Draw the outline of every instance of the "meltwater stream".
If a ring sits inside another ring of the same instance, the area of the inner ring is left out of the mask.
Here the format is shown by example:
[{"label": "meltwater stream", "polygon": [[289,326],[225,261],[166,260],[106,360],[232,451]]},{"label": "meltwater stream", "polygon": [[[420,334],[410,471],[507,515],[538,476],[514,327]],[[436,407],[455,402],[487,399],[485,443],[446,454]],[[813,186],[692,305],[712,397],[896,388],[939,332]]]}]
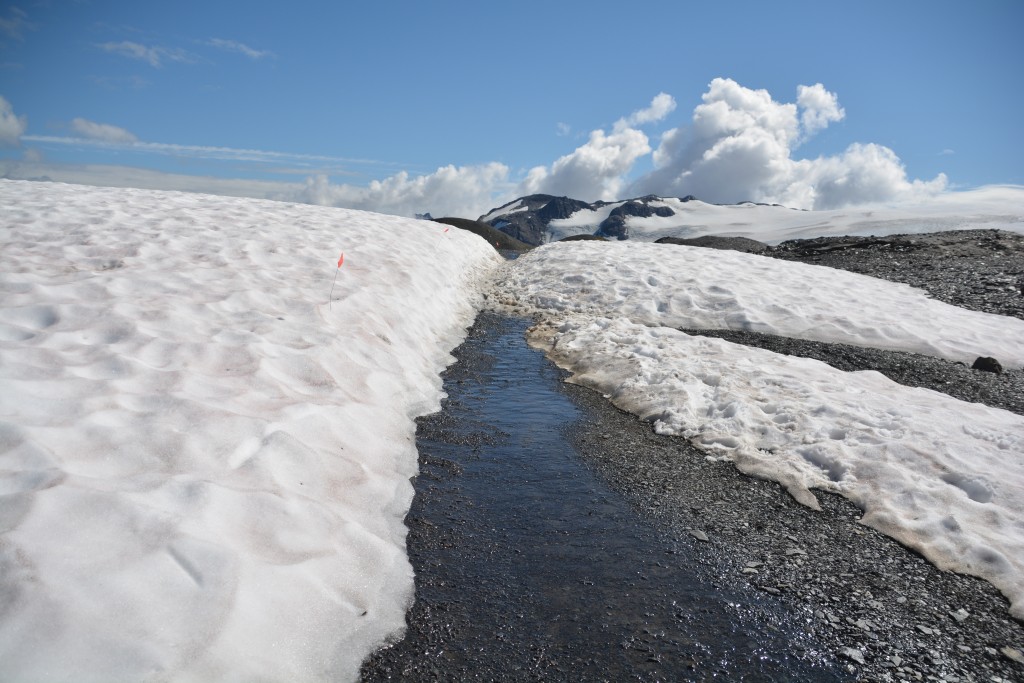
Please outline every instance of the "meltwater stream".
[{"label": "meltwater stream", "polygon": [[561,390],[558,370],[524,342],[526,321],[483,313],[456,354],[459,360],[445,374],[446,399],[443,411],[420,420],[417,435],[421,471],[408,519],[408,551],[416,573],[416,602],[409,611],[406,638],[372,656],[363,666],[363,680],[522,680],[837,681],[845,678],[822,663],[798,657],[785,614],[769,620],[748,609],[752,598],[713,585],[696,568],[691,545],[664,537],[590,470],[564,436],[567,429],[581,414]]}]

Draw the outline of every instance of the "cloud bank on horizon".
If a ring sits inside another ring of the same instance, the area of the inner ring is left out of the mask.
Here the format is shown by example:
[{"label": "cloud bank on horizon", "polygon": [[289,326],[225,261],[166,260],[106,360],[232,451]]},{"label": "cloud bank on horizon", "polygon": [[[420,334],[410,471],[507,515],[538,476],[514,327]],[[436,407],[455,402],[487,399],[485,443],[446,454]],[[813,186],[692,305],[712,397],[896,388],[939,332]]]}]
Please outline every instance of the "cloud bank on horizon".
[{"label": "cloud bank on horizon", "polygon": [[[798,154],[801,145],[846,115],[836,95],[820,83],[797,86],[795,102],[777,102],[767,90],[750,89],[729,78],[716,78],[710,83],[688,124],[675,126],[660,134],[655,145],[642,127],[666,121],[676,108],[674,97],[661,91],[648,106],[621,118],[609,130],[594,129],[583,144],[553,162],[516,173],[500,162],[464,166],[446,165],[429,174],[413,175],[403,170],[364,186],[332,182],[326,173],[311,173],[303,183],[207,179],[210,193],[237,194],[406,215],[423,212],[474,217],[519,196],[537,193],[564,195],[588,201],[621,199],[638,195],[694,196],[711,203],[765,202],[806,209],[832,209],[861,204],[917,200],[947,191],[949,182],[943,173],[930,180],[910,179],[895,150],[876,143],[852,143],[842,153],[801,159]],[[69,128],[80,137],[59,138],[24,135],[28,124],[0,97],[0,143],[15,147],[23,142],[102,144],[170,154],[184,146],[141,142],[131,132],[114,125],[75,118]],[[171,174],[151,173],[146,186],[194,190],[196,183]],[[70,182],[89,182],[90,172],[103,179],[95,184],[118,184],[116,172],[79,169]],[[26,176],[38,153],[29,149],[19,177]],[[125,185],[142,182],[134,169],[124,169]],[[54,180],[64,180],[52,165],[45,167]],[[16,177],[8,164],[7,176]]]}]

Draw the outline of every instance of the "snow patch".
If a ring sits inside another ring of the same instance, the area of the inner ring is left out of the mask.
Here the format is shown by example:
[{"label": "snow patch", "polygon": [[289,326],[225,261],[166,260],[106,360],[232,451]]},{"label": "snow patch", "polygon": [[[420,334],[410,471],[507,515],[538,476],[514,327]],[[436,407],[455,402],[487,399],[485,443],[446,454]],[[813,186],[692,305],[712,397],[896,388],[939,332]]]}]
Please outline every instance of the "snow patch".
[{"label": "snow patch", "polygon": [[619,407],[651,421],[659,433],[683,436],[751,475],[778,481],[800,502],[818,508],[812,489],[841,493],[865,510],[862,521],[920,552],[939,567],[982,577],[1000,589],[1011,601],[1011,615],[1024,617],[1024,479],[1024,417],[978,404],[962,402],[930,390],[904,387],[875,372],[844,373],[818,361],[781,355],[712,338],[692,336],[670,328],[639,324],[623,319],[570,316],[533,328],[532,341],[572,375],[571,381],[604,393]]}]

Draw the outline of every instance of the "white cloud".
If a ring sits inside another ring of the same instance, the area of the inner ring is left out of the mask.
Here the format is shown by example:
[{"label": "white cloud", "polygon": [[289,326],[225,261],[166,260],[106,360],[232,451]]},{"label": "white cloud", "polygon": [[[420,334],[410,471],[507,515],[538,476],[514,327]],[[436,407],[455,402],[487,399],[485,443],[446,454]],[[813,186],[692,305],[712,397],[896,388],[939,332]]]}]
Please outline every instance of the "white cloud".
[{"label": "white cloud", "polygon": [[111,42],[96,45],[102,50],[130,58],[147,62],[152,66],[158,68],[166,61],[193,63],[197,60],[195,56],[183,50],[176,48],[166,48],[158,46],[151,47],[129,41]]},{"label": "white cloud", "polygon": [[23,160],[0,160],[0,178],[31,180],[44,179],[66,183],[110,187],[119,187],[194,192],[231,196],[298,201],[298,194],[302,189],[301,184],[247,179],[227,178],[169,173],[142,168],[108,164],[76,164],[45,162],[37,152],[31,155],[27,151]]},{"label": "white cloud", "polygon": [[72,130],[87,139],[114,144],[132,144],[138,141],[135,135],[124,129],[113,125],[93,122],[82,118],[74,118],[71,123]]},{"label": "white cloud", "polygon": [[332,184],[325,174],[309,176],[304,183],[178,174],[133,167],[103,164],[87,165],[48,163],[34,155],[23,160],[0,160],[0,178],[21,179],[48,179],[53,181],[88,185],[183,191],[278,200],[359,209],[411,217],[417,213],[429,212],[435,216],[454,216],[474,218],[514,198],[515,184],[509,181],[509,168],[499,163],[466,167],[444,166],[429,174],[414,176],[401,172],[364,187],[346,184]]},{"label": "white cloud", "polygon": [[651,152],[647,136],[639,130],[628,128],[618,128],[609,135],[599,129],[591,132],[588,142],[555,161],[550,167],[540,166],[532,168],[520,184],[518,192],[523,195],[538,193],[567,196],[588,201],[600,199],[609,200],[617,199],[624,186],[624,178],[637,160]]},{"label": "white cloud", "polygon": [[[714,79],[693,113],[692,123],[663,132],[653,153],[647,135],[635,126],[664,120],[676,108],[673,98],[660,92],[650,105],[618,120],[610,132],[594,129],[585,143],[548,165],[540,165],[513,179],[507,166],[497,162],[475,166],[444,166],[429,174],[394,173],[398,164],[369,160],[246,149],[139,142],[127,130],[77,119],[73,125],[82,138],[24,135],[25,119],[16,117],[5,100],[0,99],[0,143],[30,142],[39,145],[113,146],[139,154],[155,154],[248,164],[250,171],[278,174],[286,172],[307,174],[306,183],[203,178],[192,184],[177,176],[148,172],[145,182],[157,188],[165,177],[168,189],[194,189],[346,207],[404,215],[420,213],[474,217],[517,196],[538,193],[565,195],[584,200],[613,200],[648,194],[680,197],[691,193],[708,202],[729,203],[748,200],[778,203],[799,208],[827,209],[862,203],[919,201],[936,196],[948,187],[944,174],[928,181],[910,179],[895,152],[878,144],[852,144],[842,153],[810,159],[794,158],[793,152],[805,139],[845,116],[836,96],[820,84],[798,87],[796,103],[776,102],[766,90],[750,90],[729,79]],[[365,186],[331,183],[328,177],[351,173],[353,165],[388,175]],[[627,179],[639,160],[651,154],[654,169],[631,184]],[[131,174],[118,172],[94,184],[130,183]],[[103,176],[97,167],[79,167],[78,177]],[[53,175],[39,170],[33,176]]]},{"label": "white cloud", "polygon": [[809,160],[794,159],[791,152],[803,141],[845,115],[836,95],[827,91],[821,84],[798,87],[796,104],[775,102],[766,90],[750,90],[729,79],[714,79],[693,114],[692,126],[666,131],[653,155],[655,169],[633,184],[631,194],[694,195],[709,202],[728,203],[748,200],[779,203],[800,208],[825,209],[866,202],[903,200],[916,195],[938,193],[946,188],[946,177],[941,174],[931,181],[910,180],[894,151],[876,144],[852,144],[842,154]]},{"label": "white cloud", "polygon": [[208,45],[227,51],[241,54],[251,59],[258,60],[267,57],[273,57],[274,53],[267,51],[257,50],[248,46],[243,43],[235,41],[216,38],[208,40]]},{"label": "white cloud", "polygon": [[[314,167],[321,168],[326,164],[335,167],[343,167],[347,164],[395,168],[399,164],[368,159],[333,157],[329,156],[281,152],[262,150],[135,141],[133,135],[129,150],[136,152],[209,160],[246,162],[264,164],[291,164],[305,168],[304,173],[311,173]],[[128,142],[124,139],[105,139],[99,136],[89,137],[74,137],[29,135],[22,138],[26,141],[44,145],[111,147],[124,147]],[[344,173],[343,168],[337,168],[332,174]],[[132,134],[124,130],[125,135]]]},{"label": "white cloud", "polygon": [[651,105],[647,108],[635,111],[629,116],[619,120],[616,124],[616,129],[622,129],[661,121],[676,108],[677,104],[673,97],[667,93],[661,92],[652,99]]},{"label": "white cloud", "polygon": [[[842,154],[795,163],[795,180],[787,190],[795,194],[787,205],[796,206],[808,203],[818,209],[828,209],[851,205],[907,200],[917,196],[937,194],[947,189],[947,177],[941,173],[932,181],[908,180],[905,169],[896,154],[889,148],[873,143],[863,144],[853,143]],[[780,200],[786,200],[786,194],[780,194]]]},{"label": "white cloud", "polygon": [[512,190],[514,186],[509,181],[509,168],[502,164],[493,162],[485,165],[464,167],[444,166],[427,175],[411,176],[403,171],[379,181],[372,181],[367,188],[344,184],[332,185],[324,175],[310,177],[303,188],[292,197],[281,197],[314,204],[360,209],[407,216],[428,212],[435,216],[456,216],[476,218],[488,209],[506,202],[513,198]]},{"label": "white cloud", "polygon": [[571,130],[571,126],[563,122],[557,122],[556,125],[556,129],[557,135],[562,136],[566,136],[570,134]]},{"label": "white cloud", "polygon": [[830,123],[842,120],[845,116],[845,111],[839,106],[837,95],[826,90],[822,84],[818,83],[813,86],[798,85],[797,105],[801,110],[800,120],[804,130],[804,135],[808,137],[827,127]]},{"label": "white cloud", "polygon": [[19,145],[21,137],[24,133],[27,127],[27,120],[25,116],[16,116],[10,103],[0,95],[0,146],[15,147]]}]

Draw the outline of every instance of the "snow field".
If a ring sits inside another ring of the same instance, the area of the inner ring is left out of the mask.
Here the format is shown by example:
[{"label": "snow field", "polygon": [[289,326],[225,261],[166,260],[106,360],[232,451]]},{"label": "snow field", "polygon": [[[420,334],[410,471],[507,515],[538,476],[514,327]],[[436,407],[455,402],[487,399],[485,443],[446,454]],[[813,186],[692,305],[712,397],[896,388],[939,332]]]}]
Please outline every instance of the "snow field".
[{"label": "snow field", "polygon": [[[744,237],[771,244],[791,239],[838,235],[878,235],[909,234],[970,229],[998,229],[1024,233],[1024,187],[1007,185],[930,196],[916,203],[902,202],[898,205],[869,205],[830,210],[805,211],[780,206],[748,203],[729,205],[708,204],[699,200],[684,201],[669,197],[651,202],[652,207],[664,206],[673,210],[673,216],[626,217],[626,223],[631,240],[652,242],[666,236],[689,238],[711,235]],[[564,219],[551,220],[548,226],[550,243],[576,234],[592,234],[614,209],[626,202],[615,202],[592,210],[583,209]],[[488,220],[513,211],[498,208],[484,219]]]},{"label": "snow field", "polygon": [[[0,679],[91,681],[148,680],[354,680],[363,657],[401,629],[414,591],[403,522],[417,469],[414,417],[440,408],[441,372],[479,307],[482,285],[501,261],[479,237],[432,223],[337,209],[188,194],[0,181],[0,586],[5,597],[0,623]],[[340,251],[346,254],[330,306],[328,298]]]}]

